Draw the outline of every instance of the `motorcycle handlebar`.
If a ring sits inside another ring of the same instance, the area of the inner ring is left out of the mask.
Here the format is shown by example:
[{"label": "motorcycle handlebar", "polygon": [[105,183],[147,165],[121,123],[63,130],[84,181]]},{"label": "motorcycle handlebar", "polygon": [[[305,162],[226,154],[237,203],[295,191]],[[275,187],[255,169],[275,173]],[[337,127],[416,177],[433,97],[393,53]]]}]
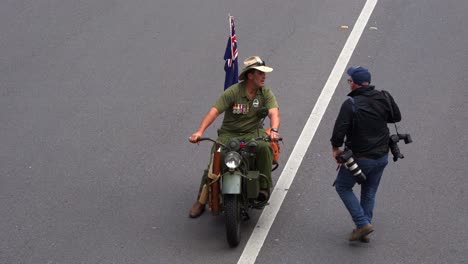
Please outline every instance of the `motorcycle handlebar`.
[{"label": "motorcycle handlebar", "polygon": [[198,142],[203,141],[210,141],[214,143],[218,143],[216,141],[210,138],[200,138],[196,141]]},{"label": "motorcycle handlebar", "polygon": [[[254,139],[257,140],[262,140],[266,142],[269,142],[273,140],[268,136],[266,137],[258,137]],[[281,141],[284,139],[281,137],[277,139],[277,141]]]},{"label": "motorcycle handlebar", "polygon": [[[210,141],[214,143],[220,143],[210,138],[206,138],[202,137],[197,140],[197,142],[206,141]],[[269,142],[273,140],[268,136],[266,137],[258,137],[254,139],[257,140],[262,140],[266,142]],[[281,141],[284,139],[281,137],[277,139],[279,140],[277,141]]]}]

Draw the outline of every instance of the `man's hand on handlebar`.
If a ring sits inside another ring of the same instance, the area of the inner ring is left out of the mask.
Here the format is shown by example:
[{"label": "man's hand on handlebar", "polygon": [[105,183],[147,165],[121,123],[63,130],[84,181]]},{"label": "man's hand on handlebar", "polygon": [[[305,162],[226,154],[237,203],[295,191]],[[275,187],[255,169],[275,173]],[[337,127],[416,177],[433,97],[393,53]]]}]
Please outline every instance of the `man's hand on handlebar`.
[{"label": "man's hand on handlebar", "polygon": [[271,131],[270,133],[270,137],[272,141],[278,141],[280,138],[280,134],[277,132]]},{"label": "man's hand on handlebar", "polygon": [[194,143],[198,143],[198,140],[201,138],[202,134],[201,132],[196,132],[194,133],[188,138],[189,142]]}]

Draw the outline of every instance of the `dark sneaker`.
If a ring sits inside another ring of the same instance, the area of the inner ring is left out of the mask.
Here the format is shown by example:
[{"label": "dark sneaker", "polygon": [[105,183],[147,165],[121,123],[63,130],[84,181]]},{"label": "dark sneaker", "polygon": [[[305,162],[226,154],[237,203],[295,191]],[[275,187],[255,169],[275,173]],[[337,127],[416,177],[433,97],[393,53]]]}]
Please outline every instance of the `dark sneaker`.
[{"label": "dark sneaker", "polygon": [[371,224],[367,224],[359,228],[353,229],[353,232],[350,234],[349,241],[354,241],[359,240],[364,237],[373,232],[374,230],[373,226]]}]

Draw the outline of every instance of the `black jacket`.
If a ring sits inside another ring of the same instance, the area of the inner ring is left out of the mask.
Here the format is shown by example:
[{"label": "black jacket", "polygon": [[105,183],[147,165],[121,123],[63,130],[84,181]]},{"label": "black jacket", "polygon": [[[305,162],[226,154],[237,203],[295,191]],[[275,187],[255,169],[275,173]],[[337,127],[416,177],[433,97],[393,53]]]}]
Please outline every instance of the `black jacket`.
[{"label": "black jacket", "polygon": [[[397,105],[394,100],[388,92],[385,93],[374,89],[374,86],[365,86],[356,89],[347,95],[351,97],[342,104],[339,114],[336,120],[331,141],[332,147],[341,147],[346,137],[345,145],[352,150],[355,155],[371,158],[379,158],[388,153],[389,131],[387,124],[401,121],[401,114]],[[391,112],[393,110],[393,121]]]}]

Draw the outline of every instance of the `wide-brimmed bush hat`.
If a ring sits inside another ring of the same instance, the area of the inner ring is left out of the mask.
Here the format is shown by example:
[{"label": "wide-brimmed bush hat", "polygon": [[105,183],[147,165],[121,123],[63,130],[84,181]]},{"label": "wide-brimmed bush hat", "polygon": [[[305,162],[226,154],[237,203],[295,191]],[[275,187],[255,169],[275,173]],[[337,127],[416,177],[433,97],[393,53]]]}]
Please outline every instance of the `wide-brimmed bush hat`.
[{"label": "wide-brimmed bush hat", "polygon": [[245,74],[248,70],[253,69],[259,70],[259,71],[267,73],[273,71],[273,68],[266,66],[265,67],[265,62],[258,56],[252,56],[244,60],[244,67],[240,74],[238,79],[241,80],[245,80]]}]

